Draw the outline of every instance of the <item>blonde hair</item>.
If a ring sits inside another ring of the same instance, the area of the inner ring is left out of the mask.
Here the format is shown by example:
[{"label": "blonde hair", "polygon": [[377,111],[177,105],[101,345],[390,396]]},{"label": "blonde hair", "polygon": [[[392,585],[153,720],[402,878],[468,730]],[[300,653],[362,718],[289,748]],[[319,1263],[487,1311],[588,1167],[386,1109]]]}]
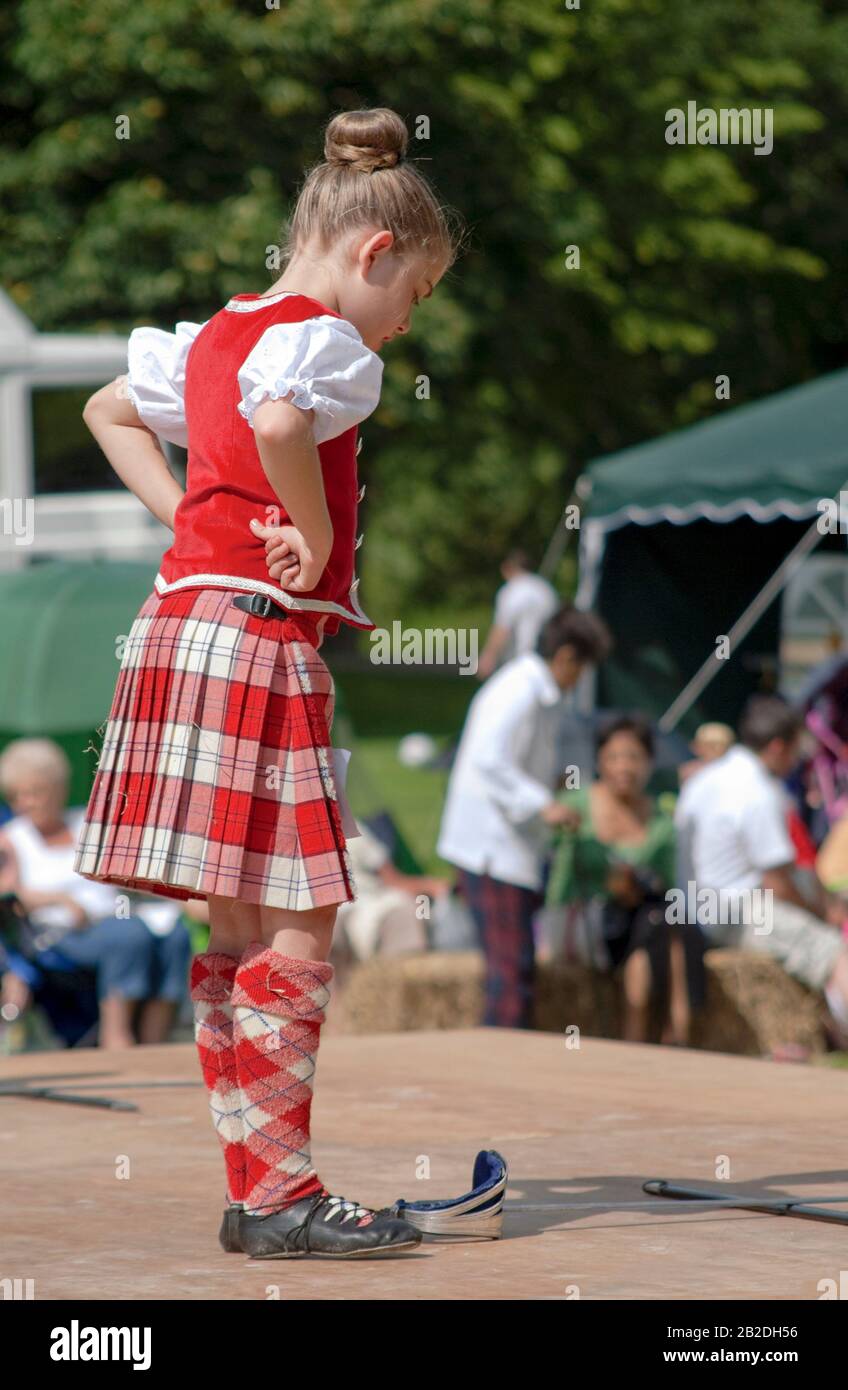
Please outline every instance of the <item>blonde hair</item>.
[{"label": "blonde hair", "polygon": [[71,770],[70,762],[61,747],[51,740],[42,738],[19,738],[10,742],[0,755],[0,788],[5,796],[14,791],[22,775],[32,774],[66,788],[70,782]]},{"label": "blonde hair", "polygon": [[280,246],[282,264],[286,264],[303,245],[314,240],[322,250],[329,250],[339,238],[357,228],[375,225],[392,231],[398,255],[423,253],[433,266],[451,266],[459,254],[463,232],[458,214],[441,204],[425,176],[406,158],[408,135],[406,124],[396,112],[385,107],[341,112],[331,119],[325,131],[324,160],[308,171],[291,218],[284,230]]}]

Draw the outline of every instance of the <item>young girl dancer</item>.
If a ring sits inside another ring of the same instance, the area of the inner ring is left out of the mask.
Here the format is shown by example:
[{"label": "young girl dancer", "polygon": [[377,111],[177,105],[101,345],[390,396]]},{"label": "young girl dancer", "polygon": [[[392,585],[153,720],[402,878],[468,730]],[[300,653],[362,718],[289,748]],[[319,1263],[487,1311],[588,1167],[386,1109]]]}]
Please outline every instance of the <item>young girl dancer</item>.
[{"label": "young girl dancer", "polygon": [[[374,626],[359,606],[353,574],[358,501],[357,426],[379,403],[382,345],[410,329],[413,306],[428,296],[458,254],[458,232],[421,173],[405,159],[408,131],[397,113],[382,108],[338,114],[326,129],[324,161],[312,169],[302,187],[283,250],[283,275],[263,294],[238,294],[204,324],[178,322],[173,334],[142,327],[129,337],[128,374],[90,398],[84,417],[117,474],[175,536],[128,638],[74,867],[86,877],[183,898],[207,898],[211,927],[208,949],[193,960],[190,982],[200,1063],[227,1169],[229,1203],[219,1237],[225,1248],[268,1259],[313,1254],[340,1257],[413,1248],[422,1236],[409,1222],[330,1194],[310,1162],[310,1110],[319,1039],[334,971],[328,960],[337,904],[355,898],[342,822],[343,796],[334,779],[331,737],[333,680],[316,648],[342,621],[367,630]],[[190,448],[185,495],[169,471],[155,435]]]}]

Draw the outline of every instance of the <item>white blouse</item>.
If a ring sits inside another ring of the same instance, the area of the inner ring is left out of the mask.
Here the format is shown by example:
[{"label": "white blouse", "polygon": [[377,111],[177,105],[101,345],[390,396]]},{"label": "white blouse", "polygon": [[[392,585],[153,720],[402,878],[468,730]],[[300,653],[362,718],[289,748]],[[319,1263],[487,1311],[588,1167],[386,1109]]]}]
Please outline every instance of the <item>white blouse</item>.
[{"label": "white blouse", "polygon": [[[273,324],[266,329],[241,365],[237,375],[241,398],[236,407],[248,427],[252,427],[255,410],[264,399],[278,399],[293,393],[292,405],[314,411],[314,434],[316,445],[332,439],[371,414],[379,402],[384,362],[366,346],[356,328],[346,320],[323,315],[297,322]],[[180,321],[172,334],[151,326],[134,329],[129,337],[127,393],[144,424],[165,440],[187,448],[188,442],[184,405],[186,359],[192,343],[205,324]],[[275,301],[292,291],[252,300],[230,300],[224,311],[247,312],[263,307],[266,298]]]},{"label": "white blouse", "polygon": [[174,334],[154,327],[143,327],[132,330],[128,342],[128,363],[127,394],[143,423],[165,440],[185,448],[188,443],[184,406],[185,369],[189,348],[204,324],[181,321],[176,324]]}]

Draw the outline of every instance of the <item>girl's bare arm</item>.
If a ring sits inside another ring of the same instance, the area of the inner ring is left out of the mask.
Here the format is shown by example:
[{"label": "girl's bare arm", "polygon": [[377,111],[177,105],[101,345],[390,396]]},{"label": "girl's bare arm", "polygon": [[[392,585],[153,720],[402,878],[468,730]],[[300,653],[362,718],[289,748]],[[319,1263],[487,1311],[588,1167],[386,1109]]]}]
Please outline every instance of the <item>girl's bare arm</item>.
[{"label": "girl's bare arm", "polygon": [[267,400],[258,406],[254,415],[254,432],[261,463],[270,484],[292,521],[313,553],[328,557],[332,546],[333,532],[325,495],[320,458],[313,434],[313,412],[292,405],[289,398],[273,401]]},{"label": "girl's bare arm", "polygon": [[173,531],[175,510],[183,495],[183,490],[170,471],[157,437],[142,421],[125,391],[126,375],[117,378],[90,397],[83,411],[83,419],[112,467],[124,483],[158,520]]}]

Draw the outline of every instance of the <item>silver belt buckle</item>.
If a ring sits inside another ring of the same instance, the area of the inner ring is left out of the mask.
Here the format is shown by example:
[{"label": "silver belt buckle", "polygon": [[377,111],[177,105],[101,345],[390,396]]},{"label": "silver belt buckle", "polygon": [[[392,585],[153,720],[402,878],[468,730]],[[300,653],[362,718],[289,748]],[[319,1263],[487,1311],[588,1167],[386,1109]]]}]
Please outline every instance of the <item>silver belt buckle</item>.
[{"label": "silver belt buckle", "polygon": [[275,606],[269,596],[258,593],[237,595],[233,600],[233,605],[253,615],[265,618],[270,616]]}]

